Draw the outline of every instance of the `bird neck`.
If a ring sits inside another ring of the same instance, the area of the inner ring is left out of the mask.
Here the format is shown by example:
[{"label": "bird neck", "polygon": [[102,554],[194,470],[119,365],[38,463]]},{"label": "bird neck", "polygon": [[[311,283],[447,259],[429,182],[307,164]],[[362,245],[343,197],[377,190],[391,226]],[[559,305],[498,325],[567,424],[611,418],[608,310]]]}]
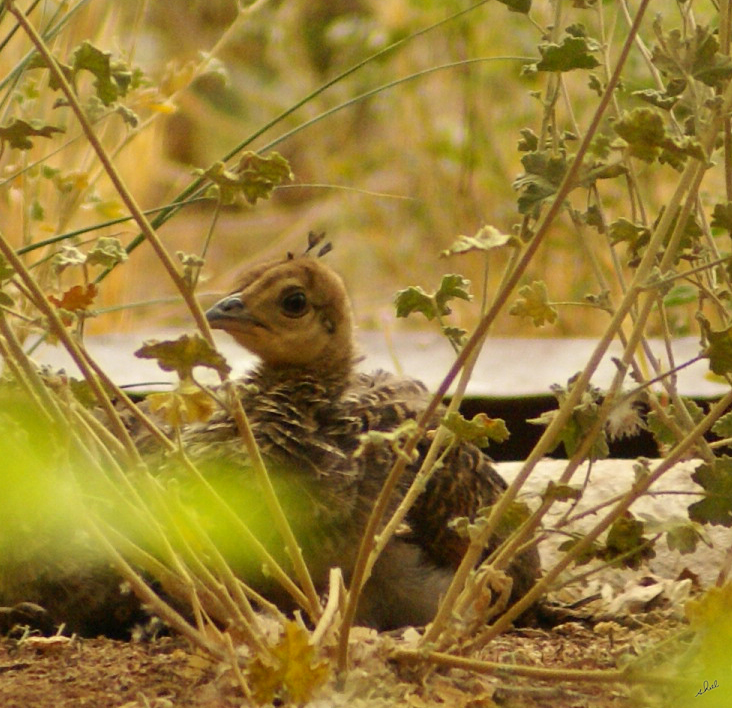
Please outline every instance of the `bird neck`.
[{"label": "bird neck", "polygon": [[353,356],[335,361],[331,360],[324,362],[320,365],[316,362],[305,365],[289,365],[275,366],[262,362],[252,371],[251,381],[261,387],[267,388],[290,383],[299,383],[310,380],[316,383],[334,397],[340,395],[345,388],[349,385],[354,368],[355,360]]}]

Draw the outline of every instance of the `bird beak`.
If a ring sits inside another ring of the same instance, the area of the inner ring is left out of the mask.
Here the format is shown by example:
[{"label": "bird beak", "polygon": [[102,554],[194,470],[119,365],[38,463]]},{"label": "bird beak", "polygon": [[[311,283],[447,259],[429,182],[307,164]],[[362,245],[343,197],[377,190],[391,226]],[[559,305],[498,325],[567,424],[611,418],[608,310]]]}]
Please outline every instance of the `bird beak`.
[{"label": "bird beak", "polygon": [[220,300],[205,312],[206,317],[210,325],[214,328],[225,330],[231,328],[233,323],[245,321],[251,321],[252,317],[249,317],[244,304],[239,294],[226,296],[226,297]]}]

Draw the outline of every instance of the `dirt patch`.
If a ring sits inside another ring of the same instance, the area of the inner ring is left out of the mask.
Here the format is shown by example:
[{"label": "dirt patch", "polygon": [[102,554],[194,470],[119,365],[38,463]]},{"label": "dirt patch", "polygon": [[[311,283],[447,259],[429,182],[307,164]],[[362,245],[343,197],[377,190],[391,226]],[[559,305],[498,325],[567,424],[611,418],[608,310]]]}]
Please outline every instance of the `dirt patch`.
[{"label": "dirt patch", "polygon": [[7,639],[0,646],[0,703],[6,708],[25,708],[30,705],[59,708],[86,706],[97,708],[116,708],[122,706],[212,706],[218,704],[202,702],[196,698],[205,675],[199,670],[191,670],[191,661],[194,656],[181,640],[167,638],[148,643],[131,643],[102,638],[94,639],[59,639],[55,644],[39,637],[18,641]]},{"label": "dirt patch", "polygon": [[[249,705],[231,671],[209,662],[179,638],[167,637],[147,642],[124,642],[107,639],[27,638],[0,641],[0,704],[5,708],[25,708],[30,705],[42,708],[225,708]],[[392,661],[390,654],[395,647],[409,647],[417,633],[391,636],[357,628],[354,632],[353,667],[345,686],[338,691],[332,678],[310,704],[314,708],[342,706],[372,708],[398,705],[413,708],[498,706],[536,708],[617,708],[630,705],[628,688],[621,685],[568,682],[550,683],[535,678],[481,675],[466,670]],[[466,653],[472,658],[548,668],[581,669],[612,669],[628,657],[638,656],[655,643],[683,628],[677,620],[650,616],[629,627],[613,622],[599,623],[593,627],[576,622],[565,623],[550,630],[526,629],[507,633],[480,650]]]}]

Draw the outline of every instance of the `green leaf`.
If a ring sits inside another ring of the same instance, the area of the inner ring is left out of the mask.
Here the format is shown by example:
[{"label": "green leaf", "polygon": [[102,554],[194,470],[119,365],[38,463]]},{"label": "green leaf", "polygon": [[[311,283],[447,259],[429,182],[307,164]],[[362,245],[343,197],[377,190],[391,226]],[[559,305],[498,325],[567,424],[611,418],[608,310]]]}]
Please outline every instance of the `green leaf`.
[{"label": "green leaf", "polygon": [[524,14],[528,14],[531,8],[532,0],[497,0],[501,3],[507,6],[510,11]]},{"label": "green leaf", "polygon": [[501,443],[508,439],[510,434],[503,420],[490,418],[484,413],[480,413],[468,420],[455,411],[443,418],[442,423],[458,440],[464,440],[473,443],[479,447],[487,447],[491,441]]},{"label": "green leaf", "polygon": [[48,125],[44,125],[36,121],[28,122],[21,119],[13,119],[8,125],[0,128],[0,143],[7,143],[11,148],[27,150],[33,147],[33,141],[29,138],[36,137],[50,138],[56,133],[65,133],[63,129]]},{"label": "green leaf", "polygon": [[140,120],[138,114],[126,106],[122,105],[117,105],[115,111],[127,125],[134,129],[138,127]]},{"label": "green leaf", "polygon": [[473,251],[487,251],[507,245],[515,246],[519,245],[518,240],[515,236],[503,233],[494,227],[489,225],[485,225],[473,236],[459,235],[456,240],[448,249],[444,250],[440,253],[441,258],[457,254],[462,254]]},{"label": "green leaf", "polygon": [[68,246],[63,246],[54,256],[52,260],[52,266],[57,273],[62,271],[66,268],[72,266],[82,265],[86,262],[87,256],[76,247]]},{"label": "green leaf", "polygon": [[458,274],[449,274],[444,276],[438,289],[433,294],[428,294],[420,286],[411,286],[398,292],[395,297],[396,311],[397,317],[407,317],[413,312],[420,312],[429,320],[450,314],[451,311],[447,304],[452,299],[456,298],[468,301],[472,298],[468,291],[471,282]]},{"label": "green leaf", "polygon": [[666,538],[669,550],[677,550],[682,554],[686,554],[695,552],[700,538],[699,533],[695,525],[690,522],[685,524],[679,524],[667,531]]},{"label": "green leaf", "polygon": [[625,241],[636,252],[641,245],[646,245],[650,237],[650,230],[646,227],[640,224],[635,224],[623,217],[621,217],[609,225],[608,232],[612,246]]},{"label": "green leaf", "polygon": [[600,97],[604,94],[605,86],[596,74],[591,72],[588,77],[588,88],[595,93]]},{"label": "green leaf", "polygon": [[650,290],[654,289],[663,297],[670,293],[674,279],[678,274],[672,269],[666,272],[662,272],[658,266],[652,267],[647,279],[643,282],[643,287]]},{"label": "green leaf", "polygon": [[644,515],[646,533],[652,534],[665,534],[667,543],[670,550],[677,550],[683,554],[694,552],[700,540],[711,548],[712,544],[703,526],[686,518],[673,515],[660,518],[649,515]]},{"label": "green leaf", "polygon": [[708,324],[701,320],[708,344],[703,354],[709,358],[710,369],[714,374],[723,375],[732,372],[732,326],[722,330],[715,331],[710,328]]},{"label": "green leaf", "polygon": [[[582,395],[580,403],[574,407],[571,418],[562,430],[556,443],[555,448],[563,443],[567,455],[571,457],[577,450],[596,423],[602,397],[600,390],[594,387],[589,387]],[[588,455],[590,459],[604,459],[609,455],[609,451],[605,429],[603,427],[593,442]],[[565,401],[574,384],[575,376],[568,383],[567,388],[554,384],[551,388],[560,406]],[[557,414],[557,410],[552,410],[542,413],[538,418],[526,420],[530,423],[545,426],[550,424]]]},{"label": "green leaf", "polygon": [[649,163],[657,159],[664,163],[668,163],[677,170],[682,167],[687,157],[691,157],[701,160],[706,159],[700,144],[696,139],[690,137],[674,138],[668,133],[662,116],[657,110],[649,108],[636,108],[629,112],[625,111],[613,124],[613,129],[628,145],[628,151],[630,155]]},{"label": "green leaf", "polygon": [[616,133],[628,143],[630,155],[650,163],[657,158],[660,152],[660,145],[666,138],[666,131],[662,117],[656,112],[650,109],[638,108],[629,113],[625,111],[620,118],[614,122],[613,127]]},{"label": "green leaf", "polygon": [[413,419],[407,419],[396,428],[388,432],[384,432],[376,430],[372,430],[359,436],[359,444],[357,448],[354,452],[354,457],[357,458],[365,454],[373,447],[377,448],[387,446],[399,457],[403,457],[408,464],[414,462],[418,453],[415,450],[411,458],[404,452],[404,446],[409,437],[413,435],[417,429],[417,422]]},{"label": "green leaf", "polygon": [[522,287],[519,291],[519,299],[510,307],[509,314],[522,317],[530,317],[536,327],[540,327],[547,323],[551,324],[555,322],[557,318],[557,310],[549,303],[546,285],[543,281],[536,281],[529,285]]},{"label": "green leaf", "polygon": [[[26,67],[28,69],[35,69],[37,68],[44,69],[48,68],[46,61],[40,54],[33,54]],[[74,72],[72,67],[56,58],[56,63],[66,79],[72,84],[74,80]],[[53,90],[61,90],[61,85],[52,73],[49,78],[49,87]]]},{"label": "green leaf", "polygon": [[676,437],[671,429],[667,427],[659,416],[655,411],[650,411],[646,418],[646,422],[648,429],[653,436],[657,444],[661,446],[668,446],[673,445],[676,441]]},{"label": "green leaf", "polygon": [[719,44],[714,30],[707,26],[699,25],[695,28],[694,35],[689,38],[684,38],[680,30],[675,29],[667,34],[663,34],[659,19],[653,24],[657,35],[662,35],[663,41],[652,50],[652,61],[665,76],[683,81],[689,76],[715,89],[723,89],[726,81],[732,77],[732,62],[729,57],[719,52]]},{"label": "green leaf", "polygon": [[614,312],[610,296],[610,292],[608,290],[604,290],[597,294],[589,293],[585,295],[584,300],[593,306],[610,313]]},{"label": "green leaf", "polygon": [[[594,542],[574,559],[574,563],[579,566],[584,565],[597,558],[601,550],[598,542]],[[565,554],[570,552],[579,542],[583,540],[584,536],[576,532],[570,532],[572,538],[562,543],[558,546],[558,551]]]},{"label": "green leaf", "polygon": [[523,128],[519,131],[522,137],[519,141],[517,147],[520,152],[537,152],[539,145],[539,140],[537,135],[529,128]]},{"label": "green leaf", "polygon": [[696,303],[700,294],[697,288],[690,285],[677,285],[672,288],[668,294],[664,296],[663,302],[664,306],[669,307],[683,306]]},{"label": "green leaf", "polygon": [[581,499],[582,495],[582,488],[576,485],[562,484],[558,484],[551,480],[541,495],[543,501],[575,501]]},{"label": "green leaf", "polygon": [[98,404],[98,400],[88,380],[70,377],[68,380],[68,385],[71,392],[75,399],[87,409],[94,409]]},{"label": "green leaf", "polygon": [[428,294],[419,286],[412,286],[397,292],[395,297],[396,313],[397,317],[407,317],[414,312],[420,312],[429,320],[435,319],[437,313],[437,309],[432,296]]},{"label": "green leaf", "polygon": [[72,68],[75,76],[79,71],[86,70],[92,73],[96,78],[94,85],[97,96],[106,107],[113,103],[120,97],[126,94],[132,82],[133,73],[125,63],[117,61],[113,62],[111,58],[111,53],[102,51],[86,40],[74,50]]},{"label": "green leaf", "polygon": [[728,527],[732,526],[732,457],[723,456],[715,459],[712,464],[702,463],[697,467],[692,475],[692,479],[705,489],[705,498],[688,506],[689,518],[693,521]]},{"label": "green leaf", "polygon": [[42,221],[45,217],[45,211],[42,204],[37,199],[33,199],[30,206],[30,217],[35,221]]},{"label": "green leaf", "polygon": [[8,262],[4,256],[0,254],[0,283],[8,280],[14,276],[15,272],[12,266]]},{"label": "green leaf", "polygon": [[663,145],[659,158],[660,164],[667,164],[678,171],[682,170],[687,158],[691,157],[701,161],[705,161],[704,153],[700,143],[697,139],[689,136],[678,139],[671,139]]},{"label": "green leaf", "polygon": [[231,369],[222,355],[217,352],[210,344],[199,335],[183,335],[176,341],[164,341],[150,340],[134,353],[136,357],[147,359],[155,359],[163,371],[176,371],[180,379],[185,380],[190,378],[194,367],[203,366],[213,369],[224,375],[229,373]]},{"label": "green leaf", "polygon": [[711,225],[712,228],[723,228],[732,234],[732,202],[728,202],[724,203],[715,204],[712,214]]},{"label": "green leaf", "polygon": [[87,255],[87,263],[90,265],[99,265],[105,268],[111,268],[127,260],[128,254],[119,239],[115,237],[99,237],[96,242],[93,249]]},{"label": "green leaf", "polygon": [[713,425],[711,431],[720,438],[727,438],[732,437],[732,411],[720,417]]},{"label": "green leaf", "polygon": [[643,90],[634,91],[632,95],[644,101],[664,110],[669,110],[678,102],[679,98],[678,96],[669,96],[666,92],[653,89],[647,89]]},{"label": "green leaf", "polygon": [[176,255],[183,265],[183,277],[189,288],[194,287],[201,269],[205,262],[203,258],[195,254],[189,254],[179,251],[175,253]]},{"label": "green leaf", "polygon": [[545,43],[539,44],[538,48],[541,55],[541,60],[535,64],[535,69],[539,71],[558,72],[565,72],[577,69],[592,69],[600,65],[599,61],[591,54],[592,48],[586,37],[569,35],[564,37],[560,44],[552,43]]},{"label": "green leaf", "polygon": [[[646,417],[646,421],[648,429],[652,434],[659,445],[673,445],[678,441],[671,428],[667,427],[661,418],[655,411],[650,411]],[[699,406],[693,399],[681,397],[681,399],[689,415],[694,423],[698,423],[704,415],[704,411]],[[672,420],[679,420],[676,408],[673,404],[666,407],[664,411],[667,417]]]},{"label": "green leaf", "polygon": [[636,570],[643,560],[655,557],[655,552],[651,546],[646,546],[648,539],[644,538],[645,524],[634,517],[629,511],[623,516],[617,519],[612,525],[608,533],[604,548],[601,554],[604,560],[611,561],[625,554],[631,554],[621,560],[622,565]]},{"label": "green leaf", "polygon": [[[531,515],[531,511],[528,505],[523,502],[514,500],[507,507],[498,522],[495,533],[498,538],[506,538],[521,526]],[[478,513],[487,518],[491,511],[491,507],[480,509]]]},{"label": "green leaf", "polygon": [[467,330],[458,327],[450,326],[443,326],[442,331],[443,335],[458,349],[465,345],[466,340]]},{"label": "green leaf", "polygon": [[584,215],[587,225],[591,226],[597,229],[599,233],[605,233],[606,227],[602,212],[597,205],[590,205]]},{"label": "green leaf", "polygon": [[514,188],[521,191],[518,202],[519,213],[528,214],[537,210],[541,203],[555,194],[567,170],[567,159],[565,154],[555,154],[545,151],[527,153],[521,157],[521,161],[525,171],[523,175],[519,176],[513,183]]},{"label": "green leaf", "polygon": [[592,140],[589,147],[589,152],[602,160],[606,160],[610,155],[611,151],[613,148],[613,137],[604,133],[598,133]]},{"label": "green leaf", "polygon": [[580,177],[578,181],[581,186],[588,188],[592,186],[597,180],[606,179],[612,179],[627,174],[627,169],[624,165],[617,163],[613,164],[609,164],[599,161],[583,167]]},{"label": "green leaf", "polygon": [[692,46],[694,55],[691,72],[694,77],[712,88],[723,88],[726,81],[732,78],[732,58],[719,52],[719,43],[714,33],[710,28],[703,26],[697,26]]},{"label": "green leaf", "polygon": [[459,274],[448,274],[443,277],[439,287],[434,296],[435,301],[441,314],[448,314],[451,312],[446,303],[455,298],[470,301],[472,297],[469,292],[470,281]]},{"label": "green leaf", "polygon": [[[597,417],[597,411],[583,406],[578,406],[573,413],[572,417],[567,423],[561,433],[560,440],[564,446],[567,455],[571,457],[580,447]],[[605,433],[601,431],[591,446],[588,456],[591,460],[606,459],[609,454],[609,450]]]},{"label": "green leaf", "polygon": [[277,152],[271,152],[268,156],[263,157],[254,152],[249,151],[244,153],[237,166],[232,170],[227,169],[223,162],[216,162],[206,170],[196,172],[212,181],[218,189],[219,197],[223,204],[234,204],[242,195],[248,204],[253,205],[260,199],[268,199],[276,187],[295,178],[288,161]]}]

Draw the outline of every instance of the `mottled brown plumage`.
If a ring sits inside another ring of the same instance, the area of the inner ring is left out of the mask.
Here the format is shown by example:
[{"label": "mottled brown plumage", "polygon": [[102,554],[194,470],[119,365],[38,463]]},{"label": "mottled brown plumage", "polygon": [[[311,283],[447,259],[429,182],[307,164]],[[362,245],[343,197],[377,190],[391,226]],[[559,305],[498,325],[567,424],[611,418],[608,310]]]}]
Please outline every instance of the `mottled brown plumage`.
[{"label": "mottled brown plumage", "polygon": [[[416,419],[426,407],[430,395],[420,382],[379,371],[373,374],[356,373],[350,304],[341,279],[321,261],[308,256],[290,257],[250,268],[233,292],[214,305],[206,314],[212,327],[229,332],[237,342],[259,356],[262,362],[245,380],[242,399],[256,438],[266,457],[308,486],[320,524],[305,541],[308,559],[316,568],[316,582],[323,582],[326,568],[338,564],[349,574],[357,541],[374,500],[395,458],[390,446],[370,445],[358,456],[354,455],[364,432],[375,431],[390,432],[408,419]],[[450,528],[450,521],[461,516],[473,520],[479,509],[493,504],[507,485],[476,446],[463,442],[450,451],[407,516],[410,532],[392,541],[378,562],[366,591],[361,619],[380,628],[428,622],[467,546],[467,540]],[[509,567],[515,597],[524,593],[539,574],[538,557],[534,549],[518,557]],[[217,429],[222,443],[237,436],[232,422],[224,415],[187,436],[190,445],[198,435],[209,440]],[[401,485],[402,494],[411,481],[429,444],[422,440],[418,459],[409,467]],[[436,428],[443,411],[438,411],[431,425]],[[488,546],[487,553],[501,540],[497,538]]]}]

